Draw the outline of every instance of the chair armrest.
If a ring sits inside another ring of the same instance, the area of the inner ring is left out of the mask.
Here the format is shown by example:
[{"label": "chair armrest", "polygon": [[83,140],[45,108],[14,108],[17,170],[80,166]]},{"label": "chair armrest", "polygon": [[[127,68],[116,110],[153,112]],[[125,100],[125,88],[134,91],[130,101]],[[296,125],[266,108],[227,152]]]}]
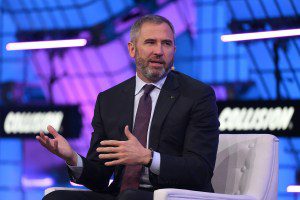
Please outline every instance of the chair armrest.
[{"label": "chair armrest", "polygon": [[183,199],[189,200],[193,199],[194,200],[216,200],[214,199],[223,200],[257,200],[257,199],[251,196],[245,195],[234,195],[224,194],[212,193],[196,191],[181,189],[175,189],[169,188],[167,189],[163,189],[155,190],[154,193],[154,200],[185,200]]},{"label": "chair armrest", "polygon": [[47,188],[44,192],[44,196],[45,196],[50,193],[54,191],[61,190],[77,191],[91,191],[87,189],[74,188],[66,187],[50,187],[52,188]]}]

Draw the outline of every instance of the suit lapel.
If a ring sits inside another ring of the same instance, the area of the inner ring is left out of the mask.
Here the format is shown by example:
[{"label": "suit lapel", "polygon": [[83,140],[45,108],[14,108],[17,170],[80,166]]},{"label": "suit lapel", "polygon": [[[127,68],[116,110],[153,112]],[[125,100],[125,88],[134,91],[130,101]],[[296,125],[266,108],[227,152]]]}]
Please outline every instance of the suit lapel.
[{"label": "suit lapel", "polygon": [[129,125],[129,129],[132,133],[133,123],[133,115],[134,105],[135,91],[135,87],[136,81],[135,77],[134,77],[129,80],[129,81],[125,86],[123,90],[123,98],[119,100],[122,101],[125,106],[124,108],[124,112],[119,113],[121,114],[124,113],[124,115],[121,123],[120,130],[122,134],[121,135],[121,139],[123,140],[127,140],[127,139],[124,133],[124,127],[127,125]]},{"label": "suit lapel", "polygon": [[170,72],[161,90],[157,101],[152,120],[150,131],[149,143],[149,147],[155,150],[157,149],[159,143],[160,137],[160,132],[165,118],[175,102],[179,96],[179,89],[178,91],[179,84],[174,73]]}]

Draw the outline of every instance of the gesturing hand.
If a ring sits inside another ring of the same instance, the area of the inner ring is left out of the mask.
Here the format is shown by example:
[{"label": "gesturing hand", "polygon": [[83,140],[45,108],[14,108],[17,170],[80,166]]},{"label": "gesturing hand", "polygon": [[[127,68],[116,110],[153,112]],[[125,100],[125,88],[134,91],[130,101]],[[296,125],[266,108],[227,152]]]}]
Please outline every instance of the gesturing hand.
[{"label": "gesturing hand", "polygon": [[36,138],[40,143],[43,146],[48,150],[59,157],[65,160],[69,165],[73,165],[73,166],[77,164],[77,156],[75,152],[71,147],[66,139],[57,132],[51,125],[47,126],[47,129],[49,132],[54,138],[55,139],[51,139],[47,136],[41,131],[39,136],[36,136]]},{"label": "gesturing hand", "polygon": [[100,159],[109,159],[113,161],[105,162],[106,167],[107,166],[113,166],[122,164],[125,165],[131,165],[144,164],[142,165],[148,164],[151,158],[151,151],[148,149],[144,148],[138,140],[129,130],[128,125],[127,127],[126,125],[124,130],[125,134],[128,139],[127,141],[107,140],[101,141],[100,144],[102,145],[95,150],[100,153],[99,156]]}]

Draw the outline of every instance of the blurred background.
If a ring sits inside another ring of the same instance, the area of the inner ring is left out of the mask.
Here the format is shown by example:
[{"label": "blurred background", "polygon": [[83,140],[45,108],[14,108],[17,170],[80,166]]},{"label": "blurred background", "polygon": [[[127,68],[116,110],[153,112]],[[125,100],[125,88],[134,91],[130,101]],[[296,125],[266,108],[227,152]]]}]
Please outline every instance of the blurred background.
[{"label": "blurred background", "polygon": [[[292,29],[300,28],[300,0],[295,0],[0,0],[0,123],[0,199],[27,200],[41,199],[45,188],[53,186],[72,186],[68,179],[65,163],[46,151],[34,140],[33,125],[38,123],[43,124],[52,123],[57,116],[58,129],[67,137],[76,151],[83,155],[87,152],[92,131],[91,122],[95,101],[98,93],[119,83],[135,74],[135,66],[127,51],[127,43],[129,39],[129,28],[136,19],[144,14],[155,13],[166,17],[175,25],[177,50],[175,57],[175,69],[213,86],[221,108],[234,101],[243,107],[243,102],[248,105],[250,100],[267,105],[283,105],[287,102],[296,105],[300,97],[300,43],[299,36],[239,42],[223,42],[220,36],[227,34]],[[288,192],[287,187],[300,184],[300,162],[299,153],[300,147],[299,132],[292,132],[293,124],[289,123],[289,130],[279,130],[273,133],[279,137],[279,179],[278,196],[280,200],[299,199],[296,192]],[[81,47],[26,50],[10,50],[8,43],[17,42],[64,40],[69,39],[84,39],[85,43]],[[40,116],[34,113],[47,113],[49,120],[40,120]],[[8,120],[9,113],[19,120],[15,123]],[[67,118],[62,121],[60,117],[62,113]]]}]

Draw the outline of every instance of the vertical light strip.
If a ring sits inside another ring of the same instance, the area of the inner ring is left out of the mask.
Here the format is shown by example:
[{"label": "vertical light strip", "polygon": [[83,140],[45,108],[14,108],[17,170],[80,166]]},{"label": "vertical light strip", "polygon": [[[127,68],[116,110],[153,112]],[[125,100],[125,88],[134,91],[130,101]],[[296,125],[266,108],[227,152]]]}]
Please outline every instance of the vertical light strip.
[{"label": "vertical light strip", "polygon": [[6,48],[7,51],[20,50],[27,50],[40,49],[59,48],[79,47],[84,46],[87,44],[87,40],[85,39],[71,39],[67,40],[60,40],[44,41],[24,42],[7,43]]},{"label": "vertical light strip", "polygon": [[283,30],[271,31],[257,32],[247,33],[235,34],[223,35],[221,36],[221,40],[224,42],[230,42],[243,41],[252,40],[263,39],[276,38],[285,37],[300,36],[300,29],[291,29],[287,30]]}]

